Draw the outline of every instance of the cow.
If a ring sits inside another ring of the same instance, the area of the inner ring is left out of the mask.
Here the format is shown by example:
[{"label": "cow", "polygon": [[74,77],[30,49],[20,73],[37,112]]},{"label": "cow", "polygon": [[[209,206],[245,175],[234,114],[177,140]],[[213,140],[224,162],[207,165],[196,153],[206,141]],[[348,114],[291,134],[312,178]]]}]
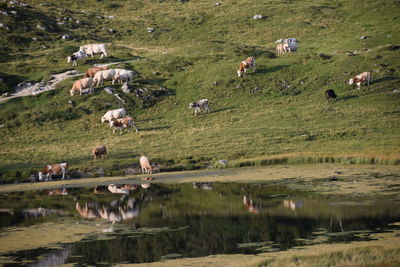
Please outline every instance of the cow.
[{"label": "cow", "polygon": [[96,158],[99,156],[101,156],[102,161],[106,156],[107,154],[107,150],[105,145],[100,145],[102,146],[97,146],[96,148],[92,150],[92,154],[94,158],[94,161],[96,161]]},{"label": "cow", "polygon": [[109,121],[110,128],[113,128],[113,133],[115,133],[115,130],[118,129],[120,130],[120,134],[122,134],[122,131],[124,128],[128,128],[128,133],[132,127],[135,128],[135,131],[138,132],[138,130],[134,123],[134,121],[132,117],[124,117],[126,118],[122,118]]},{"label": "cow", "polygon": [[210,113],[209,100],[207,99],[204,99],[200,100],[193,102],[189,104],[189,109],[190,109],[194,108],[195,110],[195,114],[194,112],[195,117],[203,108],[207,113]]},{"label": "cow", "polygon": [[283,54],[287,52],[291,52],[291,50],[288,43],[284,42],[280,43],[279,43],[276,48],[277,49],[277,53],[279,54]]},{"label": "cow", "polygon": [[108,67],[94,67],[90,68],[85,72],[84,77],[86,78],[90,77],[93,78],[95,74],[99,71],[106,70],[108,70]]},{"label": "cow", "polygon": [[246,72],[249,68],[253,68],[253,72],[255,72],[255,61],[254,57],[249,57],[242,61],[241,63],[238,70],[237,69],[238,77],[240,77],[244,76]]},{"label": "cow", "polygon": [[152,174],[152,168],[150,164],[149,159],[145,156],[144,155],[140,157],[140,163],[141,169],[143,174]]},{"label": "cow", "polygon": [[72,66],[76,66],[77,65],[77,61],[81,59],[83,59],[87,57],[87,55],[85,51],[81,51],[80,49],[80,51],[73,53],[71,56],[67,57],[67,61],[68,63],[72,62]]},{"label": "cow", "polygon": [[89,88],[89,93],[93,91],[93,84],[94,86],[93,78],[85,78],[75,81],[71,89],[70,90],[70,95],[73,96],[74,94],[74,92],[80,92],[80,95],[82,95],[83,89]]},{"label": "cow", "polygon": [[360,89],[362,83],[367,82],[368,87],[372,81],[372,77],[370,72],[364,72],[350,79],[348,83],[350,85],[354,84],[358,86],[358,89]]},{"label": "cow", "polygon": [[55,175],[62,175],[62,177],[63,181],[65,177],[69,177],[67,173],[68,164],[66,163],[59,163],[61,164],[57,164],[47,165],[43,167],[41,172],[38,172],[40,182],[41,181],[47,181],[48,179],[52,180],[52,176]]},{"label": "cow", "polygon": [[329,89],[325,91],[325,96],[328,101],[333,100],[334,100],[338,97],[337,96],[334,91],[335,90]]},{"label": "cow", "polygon": [[107,53],[106,51],[105,44],[87,44],[89,45],[80,46],[79,50],[82,51],[83,51],[88,55],[90,55],[93,59],[93,55],[96,54],[101,54],[100,59],[104,57],[103,56],[107,57]]},{"label": "cow", "polygon": [[117,83],[129,82],[133,81],[133,71],[122,69],[114,69],[115,73],[115,75],[113,80],[119,82]]},{"label": "cow", "polygon": [[298,45],[297,42],[298,42],[296,38],[288,38],[284,39],[280,39],[275,42],[276,43],[283,43],[288,45],[288,48],[291,50],[288,52],[295,51],[298,49]]},{"label": "cow", "polygon": [[106,121],[111,121],[113,119],[117,119],[122,118],[126,116],[126,112],[124,108],[119,108],[121,109],[110,110],[106,112],[104,116],[101,117],[101,121],[102,123]]},{"label": "cow", "polygon": [[97,87],[102,84],[103,81],[106,80],[112,80],[112,84],[114,84],[114,81],[115,73],[114,69],[108,69],[110,70],[105,70],[99,71],[95,74],[93,79],[96,84],[96,88]]}]

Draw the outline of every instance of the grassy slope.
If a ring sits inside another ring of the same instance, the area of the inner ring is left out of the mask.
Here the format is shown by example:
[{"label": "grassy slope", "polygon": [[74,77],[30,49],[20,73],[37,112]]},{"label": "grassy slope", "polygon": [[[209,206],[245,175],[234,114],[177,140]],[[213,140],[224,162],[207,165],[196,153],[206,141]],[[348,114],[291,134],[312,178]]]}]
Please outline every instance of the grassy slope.
[{"label": "grassy slope", "polygon": [[[5,125],[0,131],[0,171],[29,170],[51,162],[68,161],[73,168],[91,168],[97,166],[116,168],[138,162],[137,156],[143,153],[159,163],[174,158],[174,164],[188,166],[221,159],[240,161],[249,158],[355,157],[360,158],[378,158],[391,163],[399,162],[399,93],[392,93],[394,89],[399,89],[399,50],[392,50],[389,45],[398,44],[400,40],[397,17],[400,8],[397,1],[271,1],[256,3],[250,0],[227,1],[217,8],[210,1],[191,1],[183,3],[172,1],[126,1],[117,2],[118,6],[112,5],[115,1],[84,1],[66,5],[67,1],[58,1],[49,7],[38,7],[39,1],[25,1],[35,7],[30,11],[48,15],[46,22],[56,22],[56,18],[68,16],[83,21],[84,25],[64,24],[27,45],[14,47],[8,38],[1,41],[11,57],[0,64],[3,75],[13,75],[23,80],[49,79],[48,74],[60,72],[71,68],[64,58],[81,44],[92,42],[108,42],[111,56],[104,60],[92,59],[78,65],[78,70],[83,71],[94,63],[138,59],[120,65],[137,71],[134,87],[156,89],[162,86],[168,88],[170,94],[162,97],[151,107],[143,108],[140,99],[132,95],[123,97],[128,101],[128,113],[136,118],[141,132],[114,136],[108,126],[100,124],[100,118],[108,109],[119,107],[119,102],[99,89],[94,95],[72,97],[78,107],[70,108],[66,102],[71,99],[68,93],[72,80],[63,82],[55,92],[45,93],[35,98],[31,97],[11,100],[0,105],[0,123]],[[296,37],[301,41],[299,52],[275,56],[274,41],[283,37]],[[345,83],[351,76],[367,70],[373,72],[374,84],[359,91],[353,89]],[[193,118],[193,112],[187,109],[189,101],[209,97],[213,113]],[[257,61],[257,72],[239,80],[235,72],[240,61],[253,54]],[[106,162],[91,163],[90,148],[104,142],[109,147],[110,157]],[[333,88],[340,98],[334,103],[326,103],[323,92]],[[32,37],[37,30],[24,33],[16,26],[4,36],[20,32],[22,36]],[[350,56],[345,52],[372,48],[372,51]],[[76,39],[65,42],[59,38],[65,31]],[[103,15],[115,15],[116,19],[98,19],[93,12]],[[253,20],[253,14],[263,14],[267,19]],[[147,33],[146,27],[155,27],[154,33]],[[117,30],[115,34],[108,33],[109,28]],[[281,87],[282,82],[288,84],[289,88]],[[369,36],[365,41],[359,38],[364,35]],[[85,9],[88,13],[76,13]]]}]

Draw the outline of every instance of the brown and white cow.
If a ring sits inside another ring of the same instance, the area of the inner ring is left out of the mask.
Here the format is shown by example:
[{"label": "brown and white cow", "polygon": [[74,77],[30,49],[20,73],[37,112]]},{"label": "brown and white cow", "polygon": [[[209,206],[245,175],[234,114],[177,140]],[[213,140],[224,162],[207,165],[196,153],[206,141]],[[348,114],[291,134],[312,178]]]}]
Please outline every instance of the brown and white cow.
[{"label": "brown and white cow", "polygon": [[94,162],[98,156],[101,156],[102,161],[107,154],[107,150],[105,145],[100,145],[102,146],[97,146],[96,148],[92,150],[92,154],[94,157]]},{"label": "brown and white cow", "polygon": [[43,167],[41,172],[38,172],[39,177],[39,181],[47,181],[48,179],[52,180],[52,176],[55,175],[62,175],[62,179],[64,179],[66,176],[67,178],[69,177],[67,173],[68,164],[66,163],[59,163],[61,164],[57,164],[47,165]]},{"label": "brown and white cow", "polygon": [[120,130],[120,134],[122,134],[122,130],[125,128],[128,128],[128,133],[132,127],[135,128],[135,131],[138,132],[138,130],[134,123],[134,121],[132,117],[125,117],[127,118],[122,118],[114,120],[111,120],[109,123],[110,127],[113,128],[113,133],[115,133],[115,130],[118,129]]},{"label": "brown and white cow", "polygon": [[93,91],[93,89],[94,83],[93,78],[85,78],[75,81],[71,89],[70,90],[70,95],[73,96],[74,94],[74,92],[79,92],[81,96],[83,92],[83,89],[89,88],[89,93]]},{"label": "brown and white cow", "polygon": [[85,73],[84,77],[86,78],[90,77],[93,78],[95,74],[99,71],[106,70],[108,70],[108,67],[91,67],[93,68],[89,68]]},{"label": "brown and white cow", "polygon": [[368,86],[369,86],[372,81],[371,73],[369,72],[364,72],[350,79],[348,84],[350,85],[355,84],[359,87],[357,88],[360,89],[362,83],[366,82]]},{"label": "brown and white cow", "polygon": [[244,76],[246,72],[249,68],[253,68],[253,72],[255,72],[255,61],[254,57],[249,57],[242,61],[241,63],[238,70],[237,69],[238,77]]}]

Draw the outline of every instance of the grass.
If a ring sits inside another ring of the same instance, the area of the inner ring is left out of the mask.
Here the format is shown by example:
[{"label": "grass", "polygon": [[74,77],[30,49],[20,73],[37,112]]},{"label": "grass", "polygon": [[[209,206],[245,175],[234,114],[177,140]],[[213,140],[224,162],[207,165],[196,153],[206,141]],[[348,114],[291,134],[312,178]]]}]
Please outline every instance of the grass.
[{"label": "grass", "polygon": [[[137,122],[140,132],[120,135],[100,123],[100,118],[108,109],[121,107],[117,99],[101,90],[91,95],[70,97],[68,91],[74,81],[68,80],[59,84],[57,90],[36,96],[10,100],[0,104],[0,157],[0,171],[3,181],[22,180],[29,173],[48,163],[67,161],[73,169],[89,169],[100,167],[111,170],[138,165],[138,157],[145,153],[156,164],[166,169],[193,169],[215,164],[220,159],[227,159],[231,166],[261,165],[279,163],[317,163],[321,162],[399,164],[399,93],[392,93],[398,88],[400,75],[397,22],[399,4],[395,1],[270,1],[262,3],[246,0],[224,2],[218,7],[207,1],[141,1],[129,0],[116,3],[90,0],[83,5],[62,1],[46,6],[39,6],[40,1],[27,1],[33,8],[16,7],[21,16],[27,12],[26,19],[13,25],[13,16],[6,17],[4,23],[13,26],[9,31],[1,30],[5,36],[0,42],[8,56],[0,62],[3,84],[0,88],[10,88],[21,80],[50,80],[49,75],[71,69],[65,58],[83,43],[106,42],[110,57],[100,60],[96,57],[79,63],[77,69],[82,72],[95,63],[125,61],[119,67],[135,70],[134,87],[156,91],[162,86],[168,93],[149,101],[145,101],[133,94],[125,95],[119,92],[128,103],[125,107]],[[274,41],[283,37],[295,37],[300,40],[298,52],[277,56]],[[373,84],[356,91],[345,83],[352,76],[366,70],[373,72]],[[257,71],[239,79],[235,72],[239,62],[251,54],[256,57]],[[192,110],[188,110],[188,103],[203,98],[210,98],[212,113],[194,118]],[[111,155],[106,161],[93,163],[89,152],[94,146],[105,143]],[[340,99],[328,104],[323,96],[326,89],[334,89]],[[22,27],[32,27],[45,22],[51,30],[42,32],[36,29],[26,32]],[[10,37],[15,35],[38,39],[37,41],[15,40]],[[59,18],[74,18],[63,25],[56,25]],[[261,20],[252,20],[253,14],[261,14],[267,18]],[[66,32],[73,40],[61,40],[60,36]],[[67,100],[73,100],[77,106],[70,107]],[[156,29],[151,33],[147,33],[148,26]],[[114,15],[114,19],[96,17]],[[351,57],[348,52],[360,51]],[[110,28],[117,32],[109,33]]]}]

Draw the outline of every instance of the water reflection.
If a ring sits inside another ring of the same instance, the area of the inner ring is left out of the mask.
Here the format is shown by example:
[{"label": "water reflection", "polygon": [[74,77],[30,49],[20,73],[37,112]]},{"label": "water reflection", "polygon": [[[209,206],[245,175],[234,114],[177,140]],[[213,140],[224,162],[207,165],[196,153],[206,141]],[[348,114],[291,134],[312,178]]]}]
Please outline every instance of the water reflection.
[{"label": "water reflection", "polygon": [[[393,195],[380,196],[373,199],[357,196],[327,196],[292,190],[286,187],[257,184],[198,183],[169,185],[170,184],[108,184],[90,188],[72,188],[19,193],[1,194],[0,224],[3,236],[12,235],[11,229],[17,229],[21,226],[38,225],[51,221],[58,223],[62,227],[73,227],[77,224],[100,226],[93,235],[82,236],[82,240],[69,244],[70,254],[66,253],[58,258],[68,257],[64,262],[82,265],[94,264],[102,262],[111,264],[125,262],[133,263],[157,261],[167,255],[179,254],[185,257],[196,257],[222,253],[257,253],[261,251],[280,250],[303,245],[305,241],[313,242],[323,235],[325,242],[345,242],[369,238],[365,231],[380,231],[391,228],[387,224],[400,220],[399,200]],[[32,260],[38,263],[50,253],[38,247],[28,251],[10,251],[10,255],[19,261]],[[67,216],[72,221],[71,226],[64,221],[62,216]]]},{"label": "water reflection", "polygon": [[85,202],[84,204],[76,203],[75,207],[81,217],[87,219],[96,219],[94,220],[102,219],[106,220],[112,223],[121,222],[121,221],[131,219],[139,215],[139,205],[135,198],[130,198],[126,196],[122,196],[119,200],[114,200],[108,204],[100,204],[96,202]]},{"label": "water reflection", "polygon": [[301,200],[283,200],[283,204],[285,208],[289,208],[293,210],[294,211],[297,209],[295,208],[300,208],[304,206],[304,202]]},{"label": "water reflection", "polygon": [[249,212],[255,214],[259,214],[261,210],[261,204],[259,203],[254,203],[251,197],[249,196],[244,195],[243,199],[243,203],[247,208]]}]

